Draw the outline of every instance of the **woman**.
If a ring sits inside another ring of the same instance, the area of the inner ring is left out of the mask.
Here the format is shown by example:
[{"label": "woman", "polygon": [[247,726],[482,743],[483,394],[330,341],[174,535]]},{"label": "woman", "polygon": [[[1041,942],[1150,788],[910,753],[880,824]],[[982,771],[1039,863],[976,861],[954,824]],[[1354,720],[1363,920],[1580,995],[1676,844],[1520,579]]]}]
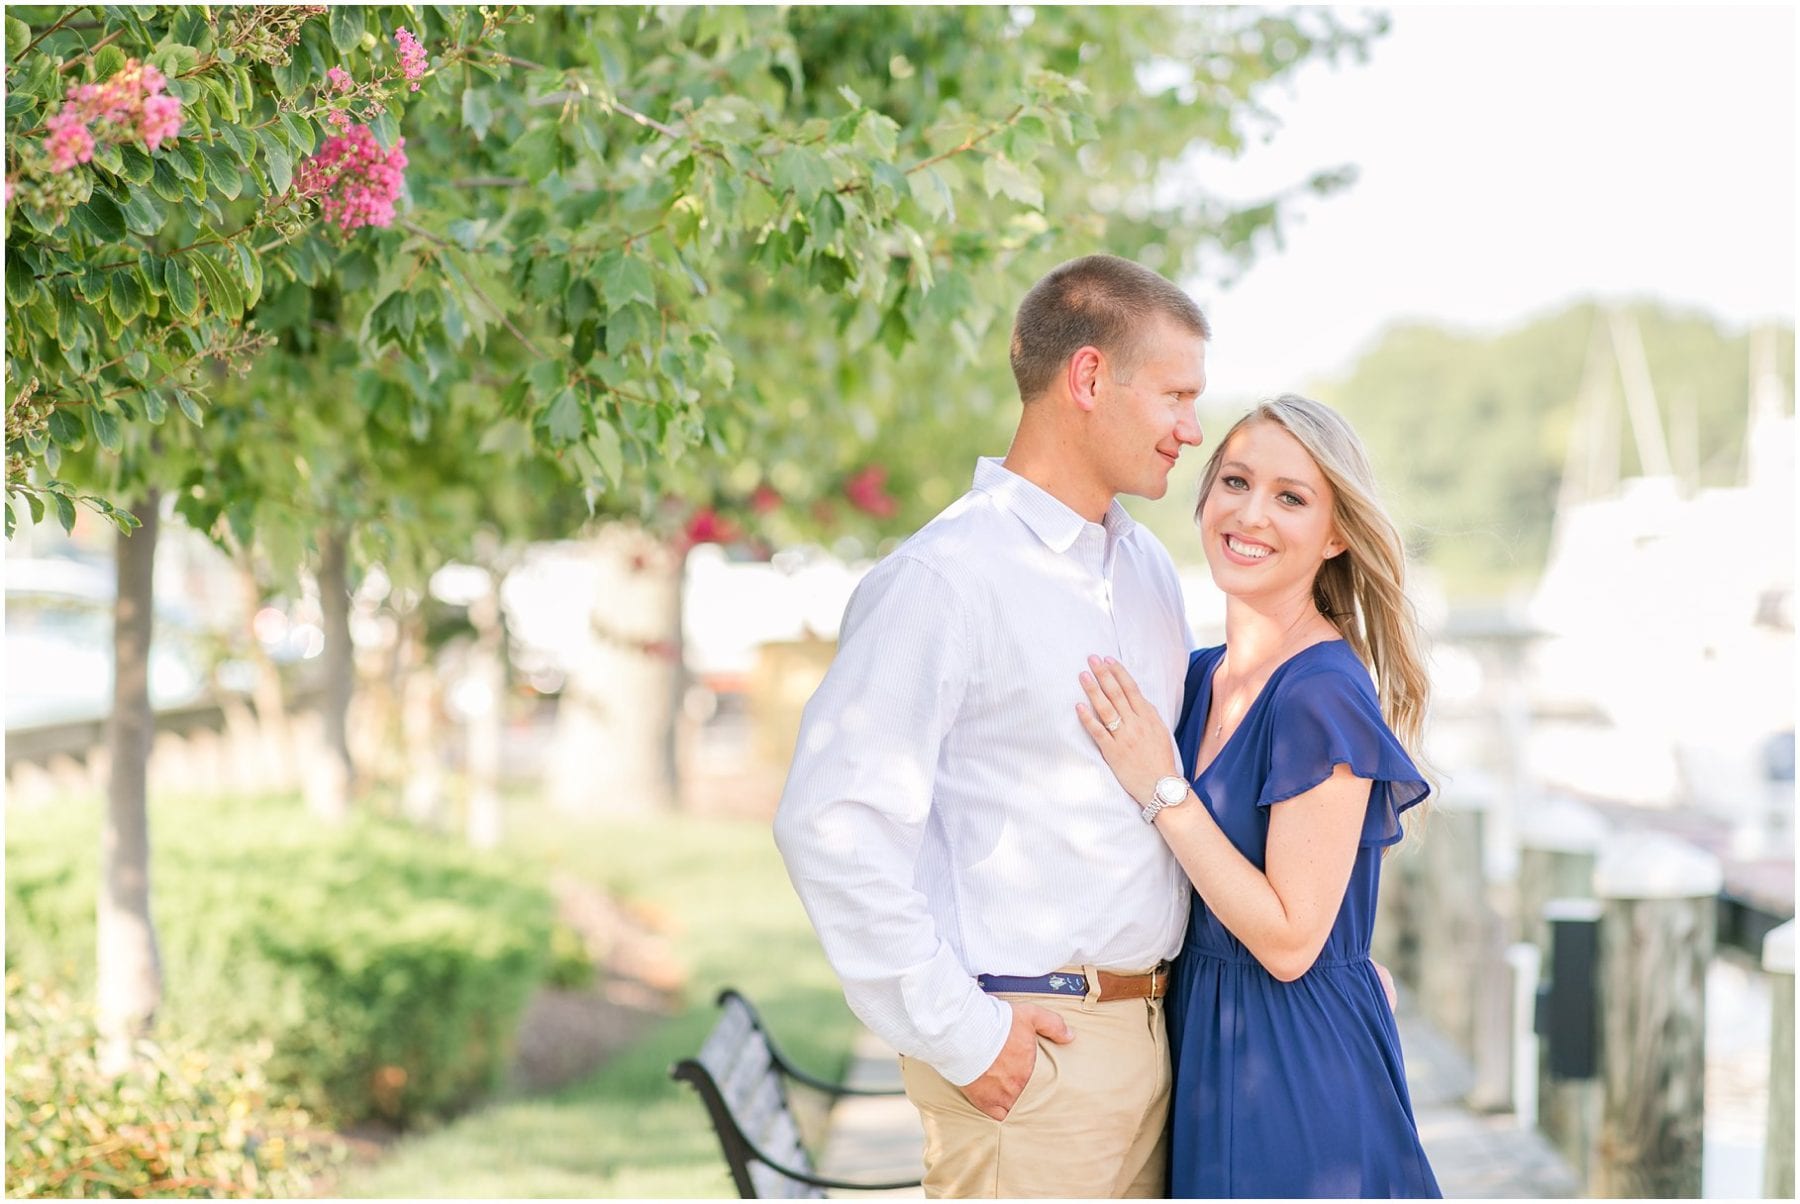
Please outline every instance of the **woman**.
[{"label": "woman", "polygon": [[1401,839],[1400,813],[1423,801],[1430,789],[1406,749],[1418,746],[1428,690],[1417,626],[1403,591],[1403,544],[1376,499],[1366,454],[1341,416],[1314,401],[1288,395],[1260,405],[1232,428],[1207,464],[1196,518],[1214,580],[1227,597],[1226,643],[1192,654],[1175,738],[1118,663],[1091,657],[1080,719],[1115,773],[1184,866],[1197,895],[1170,991],[1168,1021],[1175,1076],[1170,1191],[1176,1197],[1440,1197],[1417,1136],[1394,1017],[1369,951],[1383,849]]}]

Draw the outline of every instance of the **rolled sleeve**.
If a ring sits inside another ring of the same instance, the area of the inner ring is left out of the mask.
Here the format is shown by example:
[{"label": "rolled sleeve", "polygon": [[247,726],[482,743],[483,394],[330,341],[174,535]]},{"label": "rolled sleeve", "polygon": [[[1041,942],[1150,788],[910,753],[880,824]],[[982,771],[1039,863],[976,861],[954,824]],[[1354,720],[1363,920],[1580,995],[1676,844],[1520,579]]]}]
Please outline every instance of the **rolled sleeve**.
[{"label": "rolled sleeve", "polygon": [[952,583],[930,565],[901,553],[891,556],[866,575],[849,601],[834,662],[804,712],[792,765],[773,828],[789,874],[855,1015],[902,1053],[922,1059],[958,1086],[978,1078],[998,1055],[1011,1026],[1009,1006],[985,994],[937,930],[926,897],[915,884],[915,869],[930,812],[940,746],[962,700],[969,665],[967,612]]}]

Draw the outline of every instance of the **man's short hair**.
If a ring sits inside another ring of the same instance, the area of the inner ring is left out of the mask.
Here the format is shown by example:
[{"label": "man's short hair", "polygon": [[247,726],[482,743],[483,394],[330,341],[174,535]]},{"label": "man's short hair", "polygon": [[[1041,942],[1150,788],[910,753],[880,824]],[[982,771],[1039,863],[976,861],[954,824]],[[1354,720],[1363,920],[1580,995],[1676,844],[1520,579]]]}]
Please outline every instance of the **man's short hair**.
[{"label": "man's short hair", "polygon": [[1145,346],[1143,333],[1157,316],[1164,316],[1204,339],[1210,339],[1210,327],[1200,308],[1184,291],[1155,271],[1129,260],[1108,254],[1093,254],[1065,262],[1048,273],[1031,288],[1017,310],[1010,347],[1011,364],[1022,402],[1030,402],[1047,391],[1069,357],[1083,346],[1094,346],[1110,358],[1120,378],[1127,378],[1140,362]]}]

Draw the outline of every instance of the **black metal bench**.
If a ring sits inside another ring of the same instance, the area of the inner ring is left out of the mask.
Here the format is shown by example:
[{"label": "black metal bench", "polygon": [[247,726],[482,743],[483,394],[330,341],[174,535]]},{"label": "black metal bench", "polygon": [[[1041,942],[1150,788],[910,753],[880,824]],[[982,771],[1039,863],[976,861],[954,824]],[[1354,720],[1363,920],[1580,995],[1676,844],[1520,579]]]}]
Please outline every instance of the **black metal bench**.
[{"label": "black metal bench", "polygon": [[824,1198],[826,1189],[882,1191],[917,1187],[919,1179],[874,1183],[851,1182],[820,1175],[804,1143],[787,1095],[789,1079],[831,1096],[893,1096],[901,1091],[857,1088],[823,1080],[794,1067],[772,1042],[757,1012],[743,995],[728,987],[717,998],[723,1014],[695,1057],[681,1060],[671,1068],[671,1078],[692,1083],[705,1103],[741,1198]]}]

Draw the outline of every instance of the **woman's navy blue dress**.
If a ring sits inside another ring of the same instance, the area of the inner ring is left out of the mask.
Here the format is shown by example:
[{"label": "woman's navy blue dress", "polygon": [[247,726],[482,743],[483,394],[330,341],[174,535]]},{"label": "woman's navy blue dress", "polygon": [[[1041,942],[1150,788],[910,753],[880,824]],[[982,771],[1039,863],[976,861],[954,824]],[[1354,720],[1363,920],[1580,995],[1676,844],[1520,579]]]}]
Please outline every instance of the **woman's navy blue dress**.
[{"label": "woman's navy blue dress", "polygon": [[1205,773],[1193,775],[1222,646],[1199,650],[1191,658],[1177,740],[1197,795],[1239,851],[1262,870],[1271,808],[1325,781],[1341,763],[1373,783],[1359,849],[1341,909],[1316,964],[1300,979],[1284,984],[1265,970],[1196,896],[1166,1005],[1174,1072],[1170,1189],[1172,1197],[1438,1197],[1442,1195],[1420,1144],[1405,1077],[1396,1022],[1369,956],[1383,848],[1402,838],[1397,815],[1424,798],[1430,789],[1382,717],[1371,677],[1347,643],[1337,639],[1308,647],[1277,668]]}]

